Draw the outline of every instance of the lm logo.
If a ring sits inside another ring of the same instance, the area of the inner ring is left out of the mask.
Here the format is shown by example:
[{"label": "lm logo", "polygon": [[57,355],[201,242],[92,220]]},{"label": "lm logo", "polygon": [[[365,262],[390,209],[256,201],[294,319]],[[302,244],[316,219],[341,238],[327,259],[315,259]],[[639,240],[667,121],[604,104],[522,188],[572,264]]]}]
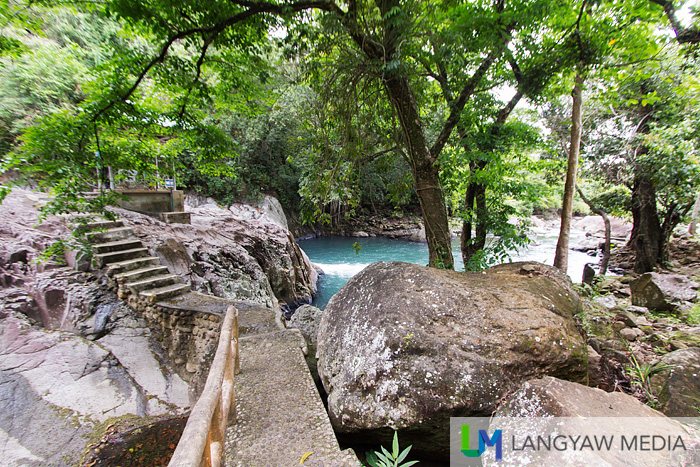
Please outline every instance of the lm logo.
[{"label": "lm logo", "polygon": [[479,445],[478,449],[470,449],[469,432],[469,425],[464,424],[461,429],[461,452],[468,457],[480,457],[487,447],[496,447],[496,460],[500,462],[502,459],[502,434],[501,430],[495,430],[493,436],[489,437],[486,430],[479,430]]}]

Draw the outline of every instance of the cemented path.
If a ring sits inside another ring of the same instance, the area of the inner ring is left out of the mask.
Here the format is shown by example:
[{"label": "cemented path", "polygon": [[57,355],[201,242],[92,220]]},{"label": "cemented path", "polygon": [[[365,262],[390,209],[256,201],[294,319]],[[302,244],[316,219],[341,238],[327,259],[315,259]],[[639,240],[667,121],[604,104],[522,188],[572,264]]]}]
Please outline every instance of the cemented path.
[{"label": "cemented path", "polygon": [[341,451],[332,428],[327,414],[310,374],[302,350],[306,344],[299,332],[285,330],[244,337],[240,339],[241,359],[241,373],[237,375],[235,389],[237,413],[237,422],[228,428],[226,442],[226,465],[230,467],[284,467],[298,466],[307,453],[302,465],[317,467],[357,467],[361,465],[352,450]]}]

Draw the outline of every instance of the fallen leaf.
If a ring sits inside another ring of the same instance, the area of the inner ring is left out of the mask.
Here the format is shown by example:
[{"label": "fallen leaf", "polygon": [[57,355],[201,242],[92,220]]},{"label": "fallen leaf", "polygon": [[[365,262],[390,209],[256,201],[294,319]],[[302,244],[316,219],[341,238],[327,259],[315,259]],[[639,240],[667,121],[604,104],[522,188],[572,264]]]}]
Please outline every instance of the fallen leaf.
[{"label": "fallen leaf", "polygon": [[306,459],[311,455],[314,453],[312,452],[308,452],[304,454],[303,455],[299,463],[299,464],[303,464]]}]

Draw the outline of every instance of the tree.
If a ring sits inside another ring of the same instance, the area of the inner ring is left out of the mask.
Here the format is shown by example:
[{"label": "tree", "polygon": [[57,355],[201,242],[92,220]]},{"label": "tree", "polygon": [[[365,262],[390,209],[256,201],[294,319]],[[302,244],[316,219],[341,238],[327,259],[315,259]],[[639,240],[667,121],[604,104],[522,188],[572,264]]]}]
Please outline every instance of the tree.
[{"label": "tree", "polygon": [[634,68],[619,71],[616,86],[605,91],[601,97],[596,124],[588,138],[587,161],[588,170],[601,176],[610,184],[625,186],[629,194],[626,205],[633,218],[633,229],[628,246],[635,251],[635,272],[643,273],[665,265],[668,259],[668,242],[673,229],[692,209],[700,174],[697,156],[697,123],[694,118],[698,102],[698,85],[695,73],[677,56],[675,47],[668,46],[666,51],[655,60],[637,64]]}]

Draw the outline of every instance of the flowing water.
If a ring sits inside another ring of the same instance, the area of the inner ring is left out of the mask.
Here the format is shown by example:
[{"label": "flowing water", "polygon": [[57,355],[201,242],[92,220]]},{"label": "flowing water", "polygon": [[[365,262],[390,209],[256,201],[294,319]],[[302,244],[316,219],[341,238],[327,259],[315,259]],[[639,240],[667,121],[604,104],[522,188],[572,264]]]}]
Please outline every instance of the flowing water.
[{"label": "flowing water", "polygon": [[[399,261],[423,265],[428,263],[428,251],[427,244],[380,237],[357,238],[349,237],[319,237],[299,240],[299,244],[313,262],[321,267],[325,274],[320,277],[318,294],[314,300],[313,305],[323,309],[334,294],[352,277],[374,261]],[[512,261],[538,261],[549,265],[553,264],[558,233],[558,229],[549,229],[538,232],[536,240],[527,247],[511,255]],[[596,263],[597,259],[580,252],[569,250],[568,273],[574,282],[580,282],[585,263]],[[453,239],[452,244],[456,270],[464,270],[460,252],[459,239]],[[584,231],[572,231],[569,245],[574,245],[585,236]],[[353,243],[358,243],[361,247],[357,253],[353,247]]]}]

